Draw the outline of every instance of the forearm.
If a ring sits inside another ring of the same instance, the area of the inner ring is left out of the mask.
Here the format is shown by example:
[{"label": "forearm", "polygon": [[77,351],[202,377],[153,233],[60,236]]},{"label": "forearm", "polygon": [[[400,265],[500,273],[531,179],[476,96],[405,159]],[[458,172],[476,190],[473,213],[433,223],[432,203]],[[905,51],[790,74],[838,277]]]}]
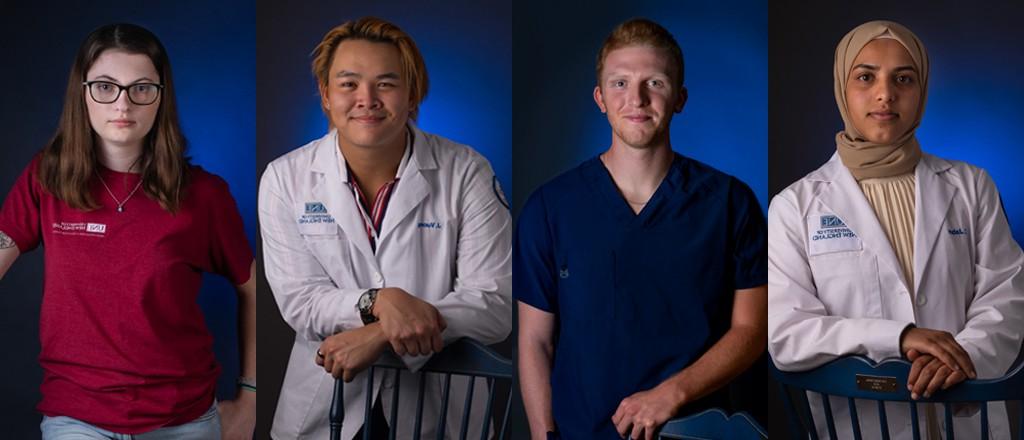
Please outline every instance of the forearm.
[{"label": "forearm", "polygon": [[[250,279],[244,284],[238,287],[238,327],[240,362],[240,376],[255,380],[256,376],[256,300],[255,277],[255,262],[252,263]],[[239,397],[255,397],[255,390],[241,390]]]},{"label": "forearm", "polygon": [[547,432],[556,430],[552,411],[550,378],[552,361],[552,347],[525,340],[520,331],[519,352],[519,362],[520,386],[532,439],[545,439]]},{"label": "forearm", "polygon": [[733,326],[726,334],[695,362],[672,377],[662,384],[671,388],[682,404],[693,402],[721,388],[752,365],[764,351],[766,343],[765,329],[752,326],[737,327]]},{"label": "forearm", "polygon": [[2,279],[15,260],[20,254],[20,252],[18,248],[10,237],[4,233],[0,231],[0,279]]}]

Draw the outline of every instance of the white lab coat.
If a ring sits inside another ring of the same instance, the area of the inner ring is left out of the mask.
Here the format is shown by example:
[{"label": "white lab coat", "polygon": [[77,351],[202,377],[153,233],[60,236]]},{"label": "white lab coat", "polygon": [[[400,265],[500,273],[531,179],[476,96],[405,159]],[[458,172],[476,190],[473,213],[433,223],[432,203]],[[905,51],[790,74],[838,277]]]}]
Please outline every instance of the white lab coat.
[{"label": "white lab coat", "polygon": [[[295,330],[296,335],[274,420],[271,436],[276,439],[328,439],[328,414],[335,380],[313,361],[322,339],[344,330],[363,326],[356,305],[359,296],[370,287],[398,287],[436,306],[448,324],[443,334],[445,343],[468,336],[488,345],[505,339],[511,328],[511,218],[488,161],[470,148],[424,132],[409,124],[414,137],[412,152],[390,199],[378,239],[376,254],[372,251],[356,201],[341,172],[344,166],[335,131],[273,161],[263,173],[259,191],[259,213],[266,275],[284,320]],[[364,423],[366,371],[345,387],[345,416],[341,438],[349,440]],[[399,438],[410,438],[419,383],[408,372],[400,380]],[[441,378],[428,375],[423,419],[425,438],[431,438],[440,405]],[[467,381],[453,381],[447,424],[458,428]],[[377,373],[373,392],[380,394],[386,415],[390,418],[392,377],[390,371],[383,380]],[[478,380],[472,414],[476,414],[473,431],[479,432],[486,388]],[[418,369],[428,357],[405,358],[410,368]]]},{"label": "white lab coat", "polygon": [[[1018,355],[1024,330],[1024,255],[1012,236],[995,186],[986,172],[963,162],[949,161],[925,154],[916,168],[913,302],[894,251],[865,196],[838,156],[775,196],[769,207],[769,273],[768,348],[777,367],[786,371],[808,370],[844,355],[864,355],[876,361],[900,357],[899,336],[908,324],[950,332],[969,354],[981,379],[1002,377]],[[909,438],[910,420],[907,404],[888,404],[888,421],[895,438]],[[876,405],[858,402],[858,413],[865,438],[879,437]],[[1009,438],[1003,404],[990,405],[992,439]],[[831,399],[840,438],[852,438],[845,399]],[[955,420],[957,438],[977,438],[979,424]],[[818,419],[819,433],[825,435],[824,420]],[[811,399],[820,409],[820,399]]]}]

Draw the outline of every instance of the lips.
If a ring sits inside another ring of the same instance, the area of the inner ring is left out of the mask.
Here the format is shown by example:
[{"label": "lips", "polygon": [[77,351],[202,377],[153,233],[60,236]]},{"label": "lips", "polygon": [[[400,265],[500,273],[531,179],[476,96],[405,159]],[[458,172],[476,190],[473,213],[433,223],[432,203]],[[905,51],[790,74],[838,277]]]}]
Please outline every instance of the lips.
[{"label": "lips", "polygon": [[868,113],[868,117],[880,121],[893,121],[899,118],[899,114],[895,112],[887,111],[876,111]]},{"label": "lips", "polygon": [[381,115],[362,115],[350,117],[350,119],[359,123],[366,124],[377,124],[385,120],[385,116]]},{"label": "lips", "polygon": [[109,123],[115,126],[120,128],[127,127],[134,125],[136,123],[134,120],[124,119],[117,119],[113,120],[110,120]]},{"label": "lips", "polygon": [[627,115],[622,117],[628,121],[636,123],[642,123],[651,120],[652,118],[651,116],[640,114],[635,115]]}]

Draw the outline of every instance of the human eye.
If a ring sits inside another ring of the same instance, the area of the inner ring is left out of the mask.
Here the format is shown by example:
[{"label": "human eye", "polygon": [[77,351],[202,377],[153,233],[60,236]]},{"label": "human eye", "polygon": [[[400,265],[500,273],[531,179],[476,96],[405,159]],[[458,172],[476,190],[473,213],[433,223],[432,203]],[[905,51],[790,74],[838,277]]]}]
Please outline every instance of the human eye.
[{"label": "human eye", "polygon": [[152,93],[156,90],[156,86],[152,84],[137,84],[132,86],[132,92],[142,94],[147,94]]},{"label": "human eye", "polygon": [[618,79],[620,80],[612,80],[611,82],[611,86],[615,88],[622,88],[626,86],[626,81],[624,80]]},{"label": "human eye", "polygon": [[663,81],[659,79],[653,79],[648,81],[648,85],[653,88],[662,88],[664,85],[664,81]]},{"label": "human eye", "polygon": [[380,82],[382,83],[378,83],[378,88],[385,89],[391,89],[397,87],[397,85],[393,83],[389,82]]},{"label": "human eye", "polygon": [[346,80],[341,82],[337,85],[341,88],[346,89],[354,89],[356,86],[356,81]]},{"label": "human eye", "polygon": [[94,83],[93,87],[98,91],[105,92],[111,92],[115,87],[112,83],[104,82],[96,82],[98,83]]},{"label": "human eye", "polygon": [[899,75],[895,78],[897,82],[903,84],[910,84],[914,83],[915,80],[913,76],[909,75]]},{"label": "human eye", "polygon": [[855,78],[858,81],[864,82],[868,82],[872,80],[874,78],[873,74],[865,72],[857,75]]}]

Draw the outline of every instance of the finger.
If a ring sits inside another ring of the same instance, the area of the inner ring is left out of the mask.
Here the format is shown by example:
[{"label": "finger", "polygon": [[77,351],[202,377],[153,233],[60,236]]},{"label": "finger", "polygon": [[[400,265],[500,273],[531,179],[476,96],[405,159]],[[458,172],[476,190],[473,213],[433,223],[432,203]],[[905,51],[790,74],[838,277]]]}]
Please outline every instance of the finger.
[{"label": "finger", "polygon": [[314,360],[317,365],[319,366],[323,366],[324,364],[324,357],[320,356],[318,352],[318,354]]},{"label": "finger", "polygon": [[630,438],[635,440],[639,440],[643,438],[644,432],[645,431],[643,425],[634,420],[633,424],[633,428],[631,431]]},{"label": "finger", "polygon": [[652,425],[647,427],[644,432],[645,434],[645,440],[654,440],[654,436],[655,430],[653,424]]},{"label": "finger", "polygon": [[907,384],[908,390],[912,390],[914,385],[918,378],[924,366],[928,363],[928,359],[933,359],[929,356],[926,358],[920,358],[919,356],[917,360],[913,361],[908,378],[908,382]]},{"label": "finger", "polygon": [[335,362],[332,367],[330,371],[331,375],[336,379],[341,378],[344,372],[344,370],[343,366],[341,362]]},{"label": "finger", "polygon": [[[928,344],[929,345],[924,349],[930,354],[937,358],[952,369],[960,369],[960,363],[944,340],[938,340]],[[967,369],[963,369],[963,371],[968,371]]]},{"label": "finger", "polygon": [[619,422],[615,424],[616,428],[620,438],[625,438],[628,432],[632,429],[632,425],[628,421],[626,417],[622,417]]},{"label": "finger", "polygon": [[967,379],[964,373],[958,371],[954,372],[948,376],[943,384],[942,389],[945,390]]},{"label": "finger", "polygon": [[921,352],[916,349],[910,349],[907,353],[907,358],[912,362],[916,360],[920,355],[921,357]]},{"label": "finger", "polygon": [[332,373],[334,364],[334,359],[333,355],[329,356],[325,356],[322,366],[327,373]]},{"label": "finger", "polygon": [[926,365],[915,383],[911,394],[912,399],[919,399],[922,395],[938,369],[943,366],[941,362],[937,361],[933,361]]},{"label": "finger", "polygon": [[927,386],[924,395],[926,398],[930,398],[941,386],[952,372],[953,371],[944,365],[938,369],[932,379]]},{"label": "finger", "polygon": [[407,352],[405,347],[404,342],[396,339],[391,341],[392,350],[394,351],[396,355],[400,356],[404,356]]},{"label": "finger", "polygon": [[443,350],[444,347],[443,340],[440,333],[436,333],[432,339],[432,343],[433,353],[437,353]]},{"label": "finger", "polygon": [[960,371],[966,372],[969,377],[976,377],[976,372],[975,367],[969,355],[959,343],[951,337],[947,341],[950,349],[958,363]]},{"label": "finger", "polygon": [[351,382],[354,378],[354,374],[352,370],[350,369],[345,369],[342,373],[342,377],[343,381],[347,383]]}]

